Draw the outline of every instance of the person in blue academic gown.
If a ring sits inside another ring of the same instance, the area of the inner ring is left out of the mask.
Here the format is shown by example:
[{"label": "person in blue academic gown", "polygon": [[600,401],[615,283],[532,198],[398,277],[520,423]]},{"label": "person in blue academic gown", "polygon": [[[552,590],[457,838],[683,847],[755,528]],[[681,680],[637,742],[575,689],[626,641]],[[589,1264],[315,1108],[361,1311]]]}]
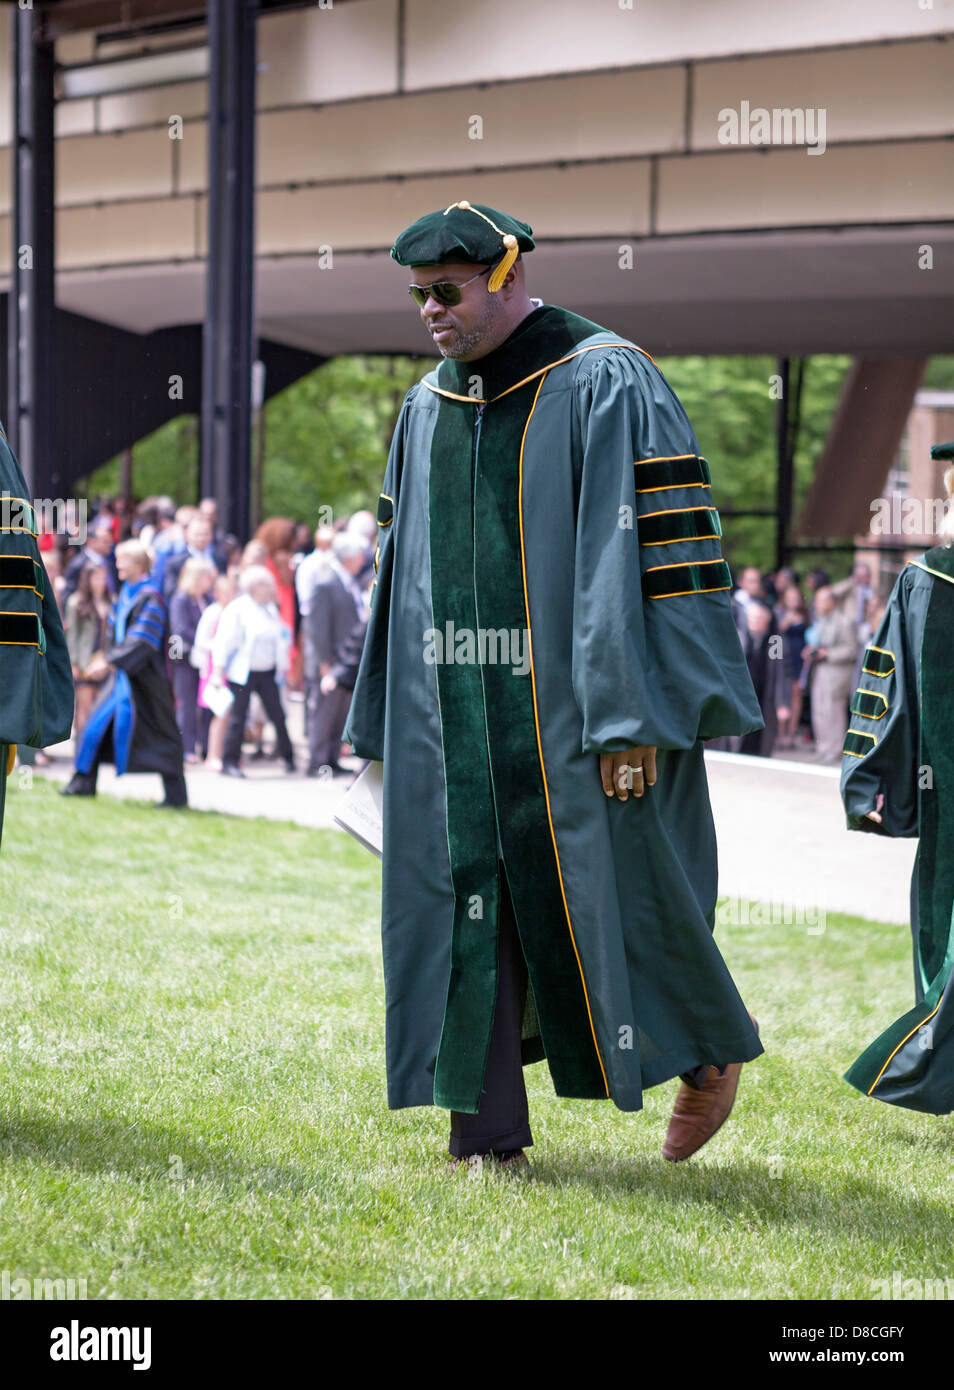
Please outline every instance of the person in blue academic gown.
[{"label": "person in blue academic gown", "polygon": [[166,665],[167,608],[150,575],[151,558],[139,541],[129,540],[116,547],[116,559],[122,586],[107,619],[104,650],[98,665],[108,678],[79,740],[74,777],[63,790],[64,795],[95,796],[99,763],[113,761],[118,777],[128,772],[158,772],[162,777],[164,792],[163,808],[181,808],[187,804],[183,745],[175,715],[174,699]]},{"label": "person in blue academic gown", "polygon": [[527,296],[522,255],[535,247],[529,226],[492,208],[462,202],[422,218],[398,238],[391,256],[412,270],[412,293],[444,361],[407,394],[396,428],[381,494],[372,612],[346,733],[359,755],[384,762],[383,945],[387,1003],[388,1102],[391,1108],[435,1104],[452,1110],[451,1154],[521,1159],[531,1137],[521,1065],[546,1059],[557,1095],[611,1099],[624,1112],[641,1109],[645,1088],[683,1076],[664,1154],[685,1159],[713,1134],[730,1110],[741,1066],[763,1051],[712,935],[717,889],[716,845],[703,762],[703,740],[757,730],[762,722],[735,627],[709,470],[684,411],[647,352],[595,323]]}]

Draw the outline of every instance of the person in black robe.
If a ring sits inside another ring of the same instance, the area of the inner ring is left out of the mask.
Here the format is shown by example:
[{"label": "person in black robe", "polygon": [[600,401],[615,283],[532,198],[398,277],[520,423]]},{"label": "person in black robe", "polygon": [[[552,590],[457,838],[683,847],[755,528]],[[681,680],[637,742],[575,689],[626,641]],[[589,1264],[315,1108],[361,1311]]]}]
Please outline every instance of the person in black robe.
[{"label": "person in black robe", "polygon": [[761,710],[764,726],[761,730],[751,731],[737,740],[737,751],[746,754],[771,757],[777,729],[777,705],[782,667],[780,644],[775,617],[769,604],[759,599],[751,598],[743,610],[744,620],[742,643],[748,669]]},{"label": "person in black robe", "polygon": [[114,762],[118,777],[127,772],[157,772],[162,776],[165,798],[158,806],[179,808],[188,804],[183,767],[183,746],[175,715],[173,696],[167,671],[165,651],[167,616],[164,601],[149,579],[150,559],[144,547],[137,541],[127,541],[115,548],[122,589],[108,617],[102,667],[110,675],[79,742],[75,774],[62,794],[94,796],[99,763]]}]

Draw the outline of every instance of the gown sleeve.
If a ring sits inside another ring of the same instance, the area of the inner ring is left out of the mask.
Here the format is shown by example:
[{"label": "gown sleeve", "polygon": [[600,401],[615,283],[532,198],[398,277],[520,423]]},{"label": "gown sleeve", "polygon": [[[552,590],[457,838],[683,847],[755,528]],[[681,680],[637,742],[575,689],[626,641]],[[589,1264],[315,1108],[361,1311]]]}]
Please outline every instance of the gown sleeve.
[{"label": "gown sleeve", "polygon": [[[73,719],[74,691],[71,663],[54,589],[44,567],[33,525],[22,525],[23,515],[32,515],[32,504],[21,469],[0,426],[0,493],[6,514],[0,514],[0,561],[5,571],[0,579],[0,742],[41,748],[69,739]],[[23,568],[31,569],[36,581],[31,585],[23,576]]]},{"label": "gown sleeve", "polygon": [[662,375],[648,358],[629,349],[613,347],[583,369],[576,383],[577,422],[582,452],[576,534],[573,616],[573,687],[583,718],[583,752],[603,753],[649,744],[662,749],[688,749],[698,740],[759,730],[763,722],[730,608],[730,572],[722,554],[720,521],[712,498],[709,469],[683,409]]},{"label": "gown sleeve", "polygon": [[370,614],[344,734],[345,741],[350,742],[359,757],[380,761],[384,760],[388,653],[391,583],[399,518],[399,494],[408,410],[419,388],[415,386],[407,393],[392,439],[387,466],[377,507],[378,536],[373,562],[375,576],[370,597]]},{"label": "gown sleeve", "polygon": [[[852,698],[850,721],[843,748],[841,792],[849,829],[896,837],[918,836],[918,798],[917,777],[919,740],[918,653],[912,638],[909,605],[914,572],[909,565],[899,576],[877,633],[863,655],[860,683]],[[880,822],[869,820],[867,812],[878,810],[878,795],[884,796]]]}]

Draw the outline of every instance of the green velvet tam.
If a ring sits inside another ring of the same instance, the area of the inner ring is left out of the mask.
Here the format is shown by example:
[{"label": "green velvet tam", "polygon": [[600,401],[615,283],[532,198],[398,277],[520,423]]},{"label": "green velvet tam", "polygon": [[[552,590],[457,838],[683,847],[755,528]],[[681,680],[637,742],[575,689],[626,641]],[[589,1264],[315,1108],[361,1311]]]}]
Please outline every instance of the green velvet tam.
[{"label": "green velvet tam", "polygon": [[391,249],[390,256],[401,266],[420,266],[459,262],[479,264],[493,264],[507,252],[509,244],[503,238],[515,238],[516,250],[527,253],[535,248],[531,226],[492,207],[461,201],[446,209],[436,210],[422,217],[401,232]]}]

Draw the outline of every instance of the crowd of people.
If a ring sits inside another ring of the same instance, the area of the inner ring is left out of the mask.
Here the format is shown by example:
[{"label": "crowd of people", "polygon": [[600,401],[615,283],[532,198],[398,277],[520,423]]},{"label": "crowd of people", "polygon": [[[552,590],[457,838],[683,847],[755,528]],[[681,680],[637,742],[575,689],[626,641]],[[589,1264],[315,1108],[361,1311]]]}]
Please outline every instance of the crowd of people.
[{"label": "crowd of people", "polygon": [[[152,662],[148,702],[161,704],[138,719],[138,750],[126,766],[161,771],[173,760],[169,712],[181,738],[184,762],[241,778],[244,749],[251,744],[251,758],[277,757],[289,773],[297,769],[287,725],[288,702],[303,701],[310,776],[339,775],[343,734],[367,624],[377,524],[370,512],[360,511],[315,529],[289,518],[269,518],[245,546],[220,528],[215,499],[177,508],[169,498],[150,498],[134,507],[120,498],[99,499],[81,547],[59,532],[40,537],[41,549],[63,616],[76,689],[74,732],[78,751],[74,792],[95,791],[95,767],[104,758],[115,761],[116,709],[105,699],[116,671],[103,652],[120,635],[110,623],[120,591],[123,555],[132,584],[162,599],[150,625],[132,629],[144,650],[151,634],[160,639]],[[885,609],[865,564],[857,564],[849,578],[833,584],[824,570],[812,569],[803,580],[791,567],[764,574],[754,565],[737,570],[732,611],[766,726],[762,731],[725,742],[735,751],[763,756],[798,748],[826,764],[838,764],[864,651]],[[129,670],[134,725],[145,675]],[[184,794],[176,782],[164,804],[184,804]],[[274,729],[274,745],[266,755],[267,727]],[[94,709],[105,716],[89,728]]]},{"label": "crowd of people", "polygon": [[[163,774],[167,805],[185,805],[183,766],[202,764],[225,775],[242,778],[243,751],[252,744],[251,757],[276,756],[291,774],[297,767],[287,725],[288,701],[303,701],[309,754],[305,775],[337,775],[345,724],[367,624],[377,526],[372,514],[360,511],[314,530],[289,518],[268,518],[246,545],[221,530],[214,498],[178,508],[168,498],[150,498],[133,508],[117,498],[99,499],[81,547],[70,536],[51,532],[39,541],[62,614],[76,690],[76,773],[66,792],[93,795],[99,761],[113,761],[120,771],[153,770]],[[266,754],[267,727],[274,729],[274,745]]]},{"label": "crowd of people", "polygon": [[859,562],[848,578],[833,584],[825,570],[811,569],[803,581],[789,566],[765,575],[754,565],[740,568],[732,601],[737,628],[764,719],[765,728],[733,742],[734,750],[769,757],[777,750],[813,750],[816,761],[830,765],[840,764],[852,695],[860,683],[863,654],[879,624],[886,603],[872,588],[870,567]]}]

